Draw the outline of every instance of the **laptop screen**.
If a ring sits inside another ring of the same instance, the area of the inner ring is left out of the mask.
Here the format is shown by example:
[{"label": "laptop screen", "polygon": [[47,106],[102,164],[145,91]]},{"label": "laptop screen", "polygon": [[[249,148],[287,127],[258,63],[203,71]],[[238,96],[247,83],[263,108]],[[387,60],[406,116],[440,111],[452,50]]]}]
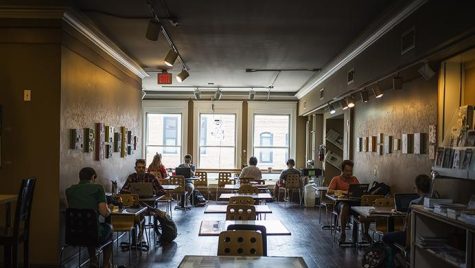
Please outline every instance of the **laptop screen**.
[{"label": "laptop screen", "polygon": [[419,198],[419,195],[414,193],[409,193],[407,194],[395,194],[394,197],[395,202],[396,210],[400,212],[406,212],[408,211],[410,202],[415,199]]},{"label": "laptop screen", "polygon": [[180,175],[185,177],[186,178],[190,178],[191,176],[191,168],[183,168],[177,167],[175,170],[176,175]]},{"label": "laptop screen", "polygon": [[367,192],[369,185],[370,184],[350,184],[349,187],[348,193],[349,197],[360,197]]}]

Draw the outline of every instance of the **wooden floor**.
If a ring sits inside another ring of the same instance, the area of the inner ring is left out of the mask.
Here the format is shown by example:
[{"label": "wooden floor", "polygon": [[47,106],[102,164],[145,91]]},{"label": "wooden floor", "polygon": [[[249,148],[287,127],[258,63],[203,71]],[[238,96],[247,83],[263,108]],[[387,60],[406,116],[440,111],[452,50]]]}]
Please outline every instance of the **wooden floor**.
[{"label": "wooden floor", "polygon": [[[267,215],[267,219],[280,219],[291,232],[292,236],[268,236],[268,256],[303,256],[308,267],[361,267],[361,257],[364,251],[351,248],[341,248],[331,238],[330,231],[322,230],[318,220],[318,208],[309,209],[283,203],[268,203],[273,212]],[[217,237],[206,237],[198,236],[200,222],[204,219],[225,219],[225,214],[204,214],[204,208],[194,208],[186,213],[182,211],[173,211],[173,218],[178,227],[178,236],[174,243],[165,247],[152,248],[147,252],[140,252],[132,251],[131,265],[127,265],[128,261],[128,252],[117,252],[114,246],[114,254],[115,264],[123,264],[129,267],[177,267],[185,255],[216,255],[217,249]],[[209,204],[216,204],[212,200]],[[350,237],[349,231],[346,237]]]}]

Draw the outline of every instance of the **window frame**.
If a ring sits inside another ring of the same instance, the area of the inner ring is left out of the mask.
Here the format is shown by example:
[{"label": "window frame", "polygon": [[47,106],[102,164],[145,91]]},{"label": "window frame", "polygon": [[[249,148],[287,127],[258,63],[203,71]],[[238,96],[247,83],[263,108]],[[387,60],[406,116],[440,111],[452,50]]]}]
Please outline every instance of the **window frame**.
[{"label": "window frame", "polygon": [[[156,146],[161,146],[164,148],[163,153],[166,154],[175,154],[177,153],[178,141],[178,121],[176,117],[166,116],[167,115],[177,115],[175,114],[162,114],[164,115],[163,120],[163,145],[158,145]],[[169,145],[168,143],[168,139],[169,139],[167,131],[168,131],[167,126],[167,122],[171,122],[174,121],[175,123],[175,130],[174,145]],[[150,146],[154,146],[152,145],[147,145]],[[172,150],[167,150],[167,149],[171,149]]]},{"label": "window frame", "polygon": [[[273,133],[272,133],[268,131],[264,131],[266,132],[261,132],[259,135],[259,144],[260,144],[258,148],[264,148],[272,147],[273,149],[273,141],[274,137]],[[268,154],[268,161],[264,161],[263,158],[263,152],[260,152],[259,155],[259,163],[272,164],[273,164],[273,151],[270,151]],[[265,139],[269,139],[269,144],[267,145],[263,145],[263,140]],[[256,147],[257,146],[253,146],[254,150]]]},{"label": "window frame", "polygon": [[[148,144],[148,125],[147,114],[180,114],[181,116],[181,145],[172,146],[175,147],[180,147],[179,152],[179,156],[181,160],[183,158],[184,154],[187,150],[187,143],[188,123],[188,101],[174,101],[166,100],[168,101],[158,100],[142,100],[143,119],[143,127],[142,129],[143,137],[141,158],[146,159],[146,150],[147,146],[161,146],[159,145],[152,145]],[[180,137],[177,137],[177,144],[180,138]]]},{"label": "window frame", "polygon": [[289,116],[289,131],[287,139],[288,143],[288,146],[274,146],[268,147],[273,149],[276,148],[288,148],[288,158],[292,158],[295,159],[296,153],[296,135],[297,113],[297,102],[289,101],[267,103],[269,102],[248,101],[248,136],[247,151],[248,153],[247,158],[254,155],[254,147],[265,148],[265,146],[254,146],[255,115],[280,115]]},{"label": "window frame", "polygon": [[[200,122],[201,114],[235,114],[235,143],[234,147],[235,149],[234,164],[234,168],[241,168],[241,149],[242,139],[241,135],[242,131],[242,111],[243,101],[221,101],[217,102],[209,101],[193,101],[194,106],[193,115],[193,153],[196,157],[196,164],[197,168],[202,168],[200,164],[200,155],[199,157],[200,149]],[[212,147],[218,147],[216,146],[209,146]]]}]

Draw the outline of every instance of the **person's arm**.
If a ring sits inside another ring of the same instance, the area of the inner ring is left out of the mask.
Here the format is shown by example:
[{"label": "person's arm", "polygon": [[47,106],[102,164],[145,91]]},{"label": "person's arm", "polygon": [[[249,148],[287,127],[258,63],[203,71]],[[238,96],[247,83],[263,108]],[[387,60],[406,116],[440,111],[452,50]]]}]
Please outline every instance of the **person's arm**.
[{"label": "person's arm", "polygon": [[105,192],[103,187],[101,186],[100,185],[98,192],[98,210],[99,214],[105,218],[109,216],[110,214],[110,210],[107,205],[106,200]]},{"label": "person's arm", "polygon": [[120,193],[130,193],[129,187],[130,189],[130,184],[132,181],[132,175],[129,175],[125,183],[122,188],[121,187]]},{"label": "person's arm", "polygon": [[328,187],[328,194],[333,194],[335,191],[336,189],[337,191],[336,186],[336,177],[332,178],[332,179]]},{"label": "person's arm", "polygon": [[152,183],[154,190],[155,194],[159,196],[165,194],[164,189],[157,178],[151,174],[150,173],[151,178],[149,179]]}]

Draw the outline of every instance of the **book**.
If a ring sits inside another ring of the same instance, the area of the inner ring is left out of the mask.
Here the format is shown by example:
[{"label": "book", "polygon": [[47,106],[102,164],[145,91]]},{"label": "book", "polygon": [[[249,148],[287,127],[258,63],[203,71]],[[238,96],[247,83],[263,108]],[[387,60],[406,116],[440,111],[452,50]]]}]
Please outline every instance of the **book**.
[{"label": "book", "polygon": [[467,132],[466,145],[467,146],[471,146],[471,147],[475,146],[475,130],[470,130]]},{"label": "book", "polygon": [[464,169],[468,169],[470,166],[472,155],[472,149],[467,149],[466,148],[464,157],[463,162],[463,164],[461,168]]},{"label": "book", "polygon": [[442,167],[443,165],[444,152],[444,148],[443,147],[439,147],[438,149],[437,147],[437,152],[435,165],[438,167]]},{"label": "book", "polygon": [[460,157],[460,151],[462,150],[456,150],[455,149],[454,154],[452,165],[452,168],[457,169],[461,168],[460,167],[460,162],[461,164]]}]

